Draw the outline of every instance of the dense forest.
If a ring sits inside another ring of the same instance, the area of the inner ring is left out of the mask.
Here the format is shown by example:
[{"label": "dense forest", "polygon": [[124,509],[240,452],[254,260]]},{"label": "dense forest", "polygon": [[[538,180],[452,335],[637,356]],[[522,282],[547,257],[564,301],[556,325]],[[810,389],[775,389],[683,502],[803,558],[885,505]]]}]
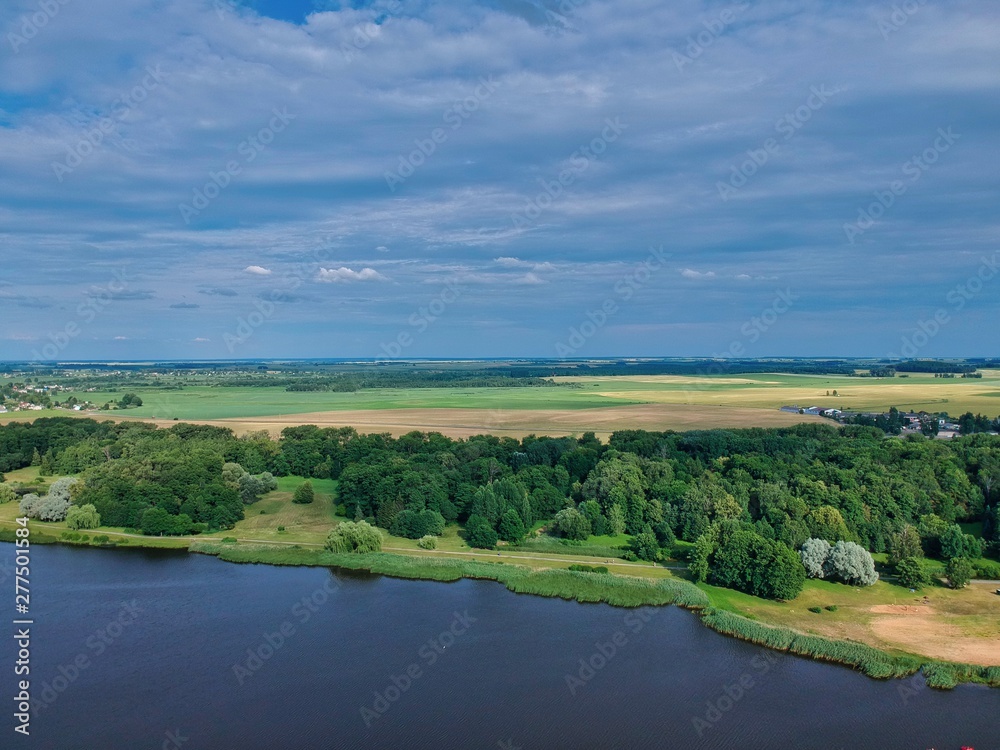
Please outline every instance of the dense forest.
[{"label": "dense forest", "polygon": [[[440,533],[447,524],[460,523],[470,545],[489,548],[501,541],[518,545],[544,524],[545,534],[583,543],[593,535],[629,536],[623,556],[652,560],[668,556],[678,540],[694,543],[690,564],[696,577],[774,598],[792,598],[806,575],[835,575],[848,582],[868,580],[866,552],[887,552],[897,565],[925,554],[943,559],[996,556],[1000,548],[1000,437],[979,434],[942,442],[921,437],[887,438],[882,430],[860,426],[800,425],[792,428],[673,432],[619,431],[604,445],[592,433],[574,438],[480,436],[459,440],[433,433],[359,435],[353,428],[288,427],[277,441],[263,432],[236,437],[229,429],[180,423],[164,430],[148,424],[99,422],[86,419],[53,418],[0,426],[0,473],[38,463],[48,477],[80,477],[57,498],[31,498],[40,507],[94,507],[102,525],[142,529],[145,533],[186,533],[232,527],[261,495],[274,488],[274,477],[290,475],[338,480],[338,511],[350,520],[365,520],[394,534],[416,539]],[[964,533],[957,523],[982,522],[982,536]]]}]

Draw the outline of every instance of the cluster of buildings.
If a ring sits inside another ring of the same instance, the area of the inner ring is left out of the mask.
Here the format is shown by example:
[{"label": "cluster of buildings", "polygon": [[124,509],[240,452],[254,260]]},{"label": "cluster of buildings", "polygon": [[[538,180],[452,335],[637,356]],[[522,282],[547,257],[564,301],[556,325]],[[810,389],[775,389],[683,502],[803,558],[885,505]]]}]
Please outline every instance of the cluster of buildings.
[{"label": "cluster of buildings", "polygon": [[910,434],[923,433],[925,425],[936,423],[935,436],[939,438],[952,438],[960,435],[960,425],[940,416],[923,412],[870,412],[850,411],[816,406],[802,407],[795,405],[781,406],[780,411],[826,417],[843,424],[858,424],[869,420],[873,423],[888,423],[895,417],[898,421],[902,434]]}]

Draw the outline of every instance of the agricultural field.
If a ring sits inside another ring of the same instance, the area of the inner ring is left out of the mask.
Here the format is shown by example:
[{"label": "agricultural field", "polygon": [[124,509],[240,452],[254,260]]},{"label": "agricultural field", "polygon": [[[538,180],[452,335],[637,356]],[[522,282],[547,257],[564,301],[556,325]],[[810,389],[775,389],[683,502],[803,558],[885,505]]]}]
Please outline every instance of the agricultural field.
[{"label": "agricultural field", "polygon": [[98,418],[151,420],[163,424],[184,421],[225,425],[240,433],[264,429],[275,435],[289,425],[352,426],[363,432],[384,432],[400,435],[413,430],[437,431],[457,438],[486,433],[518,437],[531,434],[570,435],[592,431],[604,439],[618,429],[677,430],[788,426],[809,420],[833,424],[821,418],[779,411],[780,406],[820,407],[882,412],[893,406],[905,411],[947,412],[954,417],[969,411],[994,417],[1000,414],[1000,370],[984,370],[982,379],[941,378],[915,373],[893,378],[865,378],[796,374],[755,374],[732,376],[656,376],[554,377],[560,387],[371,388],[353,392],[289,391],[282,387],[225,387],[204,382],[180,390],[139,386],[104,392],[61,393],[100,404],[121,398],[126,389],[140,395],[144,405],[122,411],[72,412],[53,410],[0,415],[0,422],[27,420],[43,416],[74,414]]},{"label": "agricultural field", "polygon": [[982,379],[936,378],[930,374],[909,373],[907,377],[881,378],[858,378],[818,375],[800,375],[758,374],[713,377],[663,376],[626,376],[599,378],[572,377],[556,378],[557,382],[576,384],[587,395],[634,402],[776,409],[784,405],[813,406],[846,410],[886,411],[894,405],[902,411],[948,412],[953,417],[969,411],[994,417],[1000,414],[1000,370],[982,370]]}]

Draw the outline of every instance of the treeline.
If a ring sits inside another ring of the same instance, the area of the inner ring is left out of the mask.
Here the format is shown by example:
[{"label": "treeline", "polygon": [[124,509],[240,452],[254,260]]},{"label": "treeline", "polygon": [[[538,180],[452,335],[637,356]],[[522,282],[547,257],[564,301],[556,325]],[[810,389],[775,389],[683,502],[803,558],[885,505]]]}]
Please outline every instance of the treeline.
[{"label": "treeline", "polygon": [[[710,563],[732,555],[714,555],[723,546],[748,558],[774,560],[773,566],[748,565],[717,570],[714,578],[735,585],[742,578],[757,578],[745,584],[765,595],[784,596],[801,577],[792,560],[808,539],[855,543],[872,552],[888,552],[903,534],[916,534],[928,554],[936,554],[956,523],[983,521],[983,551],[996,556],[1000,525],[1000,437],[975,435],[944,442],[914,436],[888,441],[880,429],[854,426],[799,425],[791,428],[674,432],[618,431],[604,445],[591,433],[575,438],[475,436],[464,440],[418,431],[396,438],[383,434],[359,435],[353,428],[288,427],[276,441],[263,432],[236,437],[229,429],[181,424],[163,430],[144,423],[119,424],[56,417],[0,427],[0,468],[9,471],[42,459],[53,476],[80,475],[81,488],[71,494],[73,505],[94,505],[104,525],[141,527],[147,510],[160,509],[150,520],[163,524],[164,514],[210,528],[230,528],[268,485],[267,475],[339,479],[339,513],[412,538],[436,534],[447,524],[458,522],[472,545],[490,547],[500,541],[518,544],[544,526],[549,534],[582,541],[593,535],[627,535],[630,541],[623,555],[645,559],[663,558],[678,539],[711,547],[705,555]],[[766,580],[773,571],[782,580]]]},{"label": "treeline", "polygon": [[330,374],[226,376],[214,379],[212,384],[223,387],[284,387],[287,392],[353,392],[366,389],[406,388],[479,388],[502,387],[553,387],[558,384],[542,377],[526,376],[488,370],[384,370],[371,369],[363,371]]}]

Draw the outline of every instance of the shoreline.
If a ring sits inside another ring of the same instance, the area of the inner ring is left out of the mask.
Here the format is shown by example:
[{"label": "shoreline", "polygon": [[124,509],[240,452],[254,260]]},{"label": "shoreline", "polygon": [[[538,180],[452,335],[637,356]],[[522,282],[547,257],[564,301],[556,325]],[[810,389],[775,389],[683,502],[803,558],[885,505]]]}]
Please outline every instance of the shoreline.
[{"label": "shoreline", "polygon": [[[688,581],[673,578],[649,579],[614,573],[586,573],[557,568],[532,569],[524,565],[498,561],[459,560],[388,552],[365,554],[337,554],[295,543],[279,546],[269,542],[236,544],[215,539],[171,538],[183,544],[161,545],[130,544],[125,548],[168,549],[210,555],[229,563],[332,568],[363,571],[400,579],[452,582],[465,578],[496,581],[514,593],[558,598],[583,603],[603,603],[619,607],[661,606],[672,604],[696,613],[703,624],[718,633],[774,650],[852,669],[874,679],[903,679],[922,672],[929,688],[950,689],[962,684],[976,684],[1000,688],[1000,668],[950,662],[909,654],[896,655],[859,642],[834,640],[801,633],[787,628],[761,623],[733,612],[712,606],[707,593]],[[36,531],[31,536],[32,543],[115,549],[120,546],[62,539]],[[0,542],[13,542],[13,530],[0,529]],[[124,535],[142,541],[145,537]]]}]

